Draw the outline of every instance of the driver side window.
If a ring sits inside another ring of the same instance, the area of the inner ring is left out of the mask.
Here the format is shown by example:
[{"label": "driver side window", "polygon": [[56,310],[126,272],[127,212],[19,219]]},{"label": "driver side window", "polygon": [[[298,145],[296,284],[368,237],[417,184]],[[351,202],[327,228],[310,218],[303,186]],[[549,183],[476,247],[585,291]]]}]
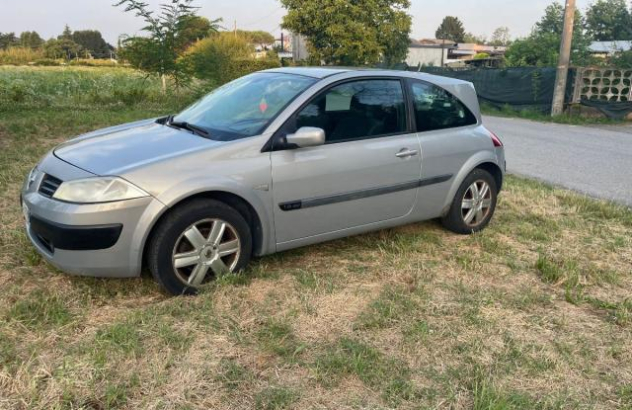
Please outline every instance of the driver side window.
[{"label": "driver side window", "polygon": [[346,83],[333,87],[317,97],[299,112],[296,117],[296,128],[307,127],[317,127],[325,130],[327,143],[340,142],[370,138],[374,138],[406,132],[407,127],[405,103],[402,86],[400,80],[387,80],[378,79],[354,81]]}]

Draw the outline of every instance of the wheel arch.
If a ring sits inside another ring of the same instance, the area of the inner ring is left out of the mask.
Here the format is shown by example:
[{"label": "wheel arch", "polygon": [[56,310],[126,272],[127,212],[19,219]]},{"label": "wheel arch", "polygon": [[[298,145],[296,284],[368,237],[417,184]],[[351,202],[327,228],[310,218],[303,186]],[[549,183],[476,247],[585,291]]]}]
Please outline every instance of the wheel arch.
[{"label": "wheel arch", "polygon": [[174,209],[195,200],[202,199],[212,199],[226,204],[234,209],[242,215],[250,227],[253,241],[253,254],[258,256],[265,253],[265,244],[264,231],[261,217],[253,205],[241,196],[231,192],[220,190],[210,190],[196,193],[180,199],[166,208],[163,213],[156,218],[149,229],[142,246],[142,254],[141,256],[142,266],[146,266],[146,262],[147,248],[151,242],[151,238],[160,222]]},{"label": "wheel arch", "polygon": [[481,169],[486,171],[492,175],[495,181],[498,192],[502,190],[504,180],[504,176],[502,171],[500,167],[496,163],[492,162],[483,162],[475,167],[474,169]]},{"label": "wheel arch", "polygon": [[498,192],[500,192],[504,181],[504,174],[500,166],[498,165],[496,157],[486,152],[480,152],[479,154],[474,156],[467,161],[460,170],[455,177],[449,192],[446,198],[443,206],[441,215],[445,215],[449,210],[455,195],[462,183],[469,174],[476,169],[482,169],[490,173],[493,177],[497,185]]}]

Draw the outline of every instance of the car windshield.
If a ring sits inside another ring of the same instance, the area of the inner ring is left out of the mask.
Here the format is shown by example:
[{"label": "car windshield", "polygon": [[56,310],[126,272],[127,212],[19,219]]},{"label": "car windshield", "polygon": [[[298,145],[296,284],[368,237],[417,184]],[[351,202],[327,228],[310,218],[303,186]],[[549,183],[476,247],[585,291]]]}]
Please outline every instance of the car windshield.
[{"label": "car windshield", "polygon": [[228,141],[253,136],[261,133],[280,112],[292,101],[316,81],[312,78],[295,75],[279,73],[256,73],[241,78],[220,87],[173,118],[173,123],[185,123],[202,129],[208,133],[210,139],[222,141]]}]

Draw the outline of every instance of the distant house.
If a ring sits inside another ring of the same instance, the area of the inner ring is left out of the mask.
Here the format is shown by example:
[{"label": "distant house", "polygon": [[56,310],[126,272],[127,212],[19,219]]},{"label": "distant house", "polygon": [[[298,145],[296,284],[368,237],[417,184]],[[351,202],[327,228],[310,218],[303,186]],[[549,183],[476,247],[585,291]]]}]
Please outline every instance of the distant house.
[{"label": "distant house", "polygon": [[506,53],[507,47],[501,46],[482,45],[474,43],[459,43],[456,48],[451,50],[449,54],[449,60],[469,60],[474,58],[478,54],[484,53],[489,55],[491,57],[502,57]]},{"label": "distant house", "polygon": [[457,44],[449,40],[424,39],[420,40],[411,39],[406,60],[406,63],[410,66],[436,66],[441,67],[446,63],[449,57],[449,52],[457,47]]},{"label": "distant house", "polygon": [[472,43],[455,43],[449,40],[433,39],[424,39],[420,40],[411,40],[408,56],[406,61],[409,66],[428,66],[465,65],[463,62],[473,60],[477,54],[485,53],[489,55],[491,60],[498,59],[504,55],[506,51],[507,47],[483,45]]},{"label": "distant house", "polygon": [[611,57],[615,54],[619,52],[632,50],[632,41],[596,41],[592,42],[589,48],[590,53],[596,57],[604,58]]}]

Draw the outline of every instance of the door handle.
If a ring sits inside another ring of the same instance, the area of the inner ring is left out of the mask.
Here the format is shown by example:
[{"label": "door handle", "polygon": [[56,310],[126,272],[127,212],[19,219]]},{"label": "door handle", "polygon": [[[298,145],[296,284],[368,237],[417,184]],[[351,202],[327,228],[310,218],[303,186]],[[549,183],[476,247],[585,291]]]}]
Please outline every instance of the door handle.
[{"label": "door handle", "polygon": [[416,150],[410,150],[406,148],[400,150],[395,156],[399,158],[406,158],[418,155],[418,151]]}]

